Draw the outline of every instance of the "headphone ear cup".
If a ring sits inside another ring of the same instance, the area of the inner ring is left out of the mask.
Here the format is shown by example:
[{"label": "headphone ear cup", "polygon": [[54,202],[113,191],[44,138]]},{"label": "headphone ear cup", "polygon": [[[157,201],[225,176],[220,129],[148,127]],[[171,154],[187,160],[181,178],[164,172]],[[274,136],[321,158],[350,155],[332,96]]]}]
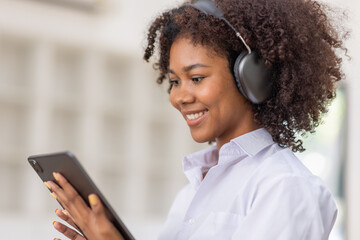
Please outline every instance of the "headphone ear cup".
[{"label": "headphone ear cup", "polygon": [[256,52],[247,53],[242,52],[236,60],[234,67],[235,80],[239,90],[244,96],[253,103],[258,104],[262,102],[267,98],[268,98],[271,92],[271,86],[272,84],[270,80],[271,74],[271,69],[267,68],[263,60],[259,56]]},{"label": "headphone ear cup", "polygon": [[240,68],[239,67],[240,64],[242,59],[249,53],[244,51],[240,53],[236,59],[234,66],[233,72],[234,70],[234,76],[236,84],[237,87],[240,92],[244,97],[248,99],[248,97],[243,88],[241,83],[241,79],[239,71]]}]

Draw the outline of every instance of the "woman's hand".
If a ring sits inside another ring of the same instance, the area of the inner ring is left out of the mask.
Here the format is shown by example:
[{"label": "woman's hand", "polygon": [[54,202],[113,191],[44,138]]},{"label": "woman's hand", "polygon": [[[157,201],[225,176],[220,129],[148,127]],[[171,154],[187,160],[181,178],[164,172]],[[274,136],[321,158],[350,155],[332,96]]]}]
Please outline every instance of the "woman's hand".
[{"label": "woman's hand", "polygon": [[78,227],[75,224],[70,215],[66,210],[62,210],[56,209],[55,211],[56,215],[66,222],[74,228],[72,229],[61,223],[56,221],[53,222],[53,224],[56,230],[57,230],[64,235],[70,239],[75,240],[85,240],[85,238],[76,231],[74,230],[75,229],[79,231]]},{"label": "woman's hand", "polygon": [[[88,240],[123,240],[122,236],[106,216],[103,205],[98,197],[94,194],[89,195],[89,200],[91,207],[90,209],[86,203],[66,179],[60,173],[54,173],[54,177],[59,185],[52,181],[45,182],[45,185],[53,191],[50,195],[56,199],[66,209],[63,211],[57,210],[55,214],[68,223],[76,229],[79,227]],[[86,240],[83,236],[76,231],[58,222],[54,222],[53,224],[56,229],[70,239],[75,240]]]}]

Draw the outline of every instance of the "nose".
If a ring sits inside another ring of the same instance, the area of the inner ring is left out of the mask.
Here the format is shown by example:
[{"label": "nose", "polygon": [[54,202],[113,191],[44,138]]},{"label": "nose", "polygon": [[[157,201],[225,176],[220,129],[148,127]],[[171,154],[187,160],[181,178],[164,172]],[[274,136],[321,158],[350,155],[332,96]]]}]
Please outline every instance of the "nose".
[{"label": "nose", "polygon": [[192,90],[191,86],[190,86],[184,82],[176,86],[175,86],[171,89],[170,94],[170,100],[172,104],[174,107],[178,107],[191,103],[195,102],[195,96]]}]

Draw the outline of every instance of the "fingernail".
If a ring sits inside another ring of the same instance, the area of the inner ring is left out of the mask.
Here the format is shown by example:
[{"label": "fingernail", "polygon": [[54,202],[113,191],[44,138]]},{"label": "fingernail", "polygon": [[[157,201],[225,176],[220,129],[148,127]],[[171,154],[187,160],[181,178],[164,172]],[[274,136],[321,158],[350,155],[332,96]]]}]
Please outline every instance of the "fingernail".
[{"label": "fingernail", "polygon": [[51,190],[51,187],[49,183],[45,182],[44,183],[44,184],[47,188]]},{"label": "fingernail", "polygon": [[53,175],[56,181],[59,181],[59,178],[57,173],[53,172]]},{"label": "fingernail", "polygon": [[53,223],[53,226],[56,222],[57,221],[53,221],[52,225]]},{"label": "fingernail", "polygon": [[55,209],[55,214],[56,212],[60,209]]},{"label": "fingernail", "polygon": [[91,194],[91,196],[90,194],[88,198],[91,205],[96,205],[98,201],[97,197],[93,194]]},{"label": "fingernail", "polygon": [[67,211],[66,210],[62,210],[62,213],[67,216],[69,217],[69,215]]},{"label": "fingernail", "polygon": [[55,199],[57,199],[57,197],[55,193],[50,193],[49,195]]}]

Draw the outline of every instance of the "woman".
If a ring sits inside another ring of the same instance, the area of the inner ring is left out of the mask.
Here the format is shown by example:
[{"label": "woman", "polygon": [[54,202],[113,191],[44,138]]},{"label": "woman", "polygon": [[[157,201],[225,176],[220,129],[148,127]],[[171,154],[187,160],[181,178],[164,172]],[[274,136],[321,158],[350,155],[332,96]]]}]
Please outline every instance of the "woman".
[{"label": "woman", "polygon": [[[148,43],[144,57],[147,62],[157,49],[159,56],[155,66],[160,72],[158,84],[169,78],[170,103],[182,114],[190,129],[193,139],[198,142],[216,142],[216,145],[186,157],[183,162],[185,173],[190,183],[177,195],[159,239],[296,239],[327,239],[336,219],[337,209],[331,193],[322,181],[307,170],[292,152],[305,151],[299,136],[314,131],[335,95],[336,82],[342,79],[341,58],[337,56],[336,49],[344,49],[342,43],[343,38],[329,21],[323,4],[308,0],[219,0],[215,1],[199,0],[165,12],[152,23],[148,35]],[[91,210],[80,199],[67,181],[59,174],[54,173],[63,190],[53,182],[47,182],[57,199],[64,204],[66,211],[55,211],[58,216],[72,225],[76,222],[88,239],[121,239],[120,235],[106,218],[96,195],[90,195]],[[71,239],[84,239],[81,235],[56,221],[54,227]],[[68,199],[78,199],[75,203]]]}]

